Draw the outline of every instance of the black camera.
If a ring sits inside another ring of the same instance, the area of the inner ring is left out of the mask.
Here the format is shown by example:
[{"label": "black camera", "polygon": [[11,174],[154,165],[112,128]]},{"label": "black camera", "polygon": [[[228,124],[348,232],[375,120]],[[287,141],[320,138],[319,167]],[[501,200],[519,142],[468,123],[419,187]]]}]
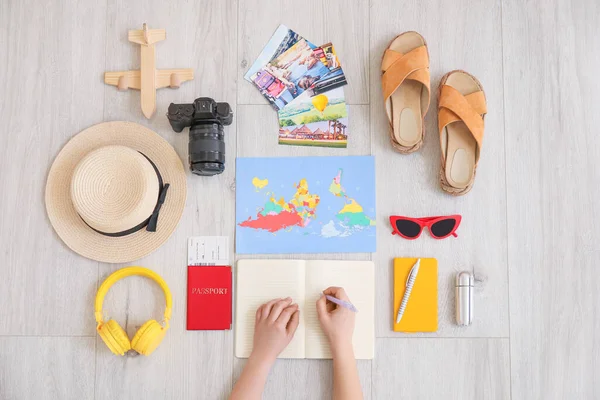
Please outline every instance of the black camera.
[{"label": "black camera", "polygon": [[200,97],[191,104],[177,104],[171,103],[168,109],[167,117],[174,131],[179,133],[186,127],[190,127],[189,148],[189,162],[191,171],[196,175],[210,176],[222,173],[225,168],[225,147],[223,126],[232,124],[233,113],[229,104],[225,102],[217,103],[212,98]]}]

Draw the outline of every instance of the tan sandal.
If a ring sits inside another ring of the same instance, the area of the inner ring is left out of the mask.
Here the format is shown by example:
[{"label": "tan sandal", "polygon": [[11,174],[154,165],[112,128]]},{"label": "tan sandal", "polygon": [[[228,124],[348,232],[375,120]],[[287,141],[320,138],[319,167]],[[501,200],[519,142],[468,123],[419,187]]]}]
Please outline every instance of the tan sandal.
[{"label": "tan sandal", "polygon": [[390,124],[390,140],[394,149],[402,153],[411,153],[419,149],[423,142],[425,131],[424,118],[430,104],[430,90],[429,57],[426,42],[419,33],[410,31],[397,36],[390,44],[386,50],[382,59],[382,86],[387,116]]},{"label": "tan sandal", "polygon": [[438,91],[438,124],[440,133],[441,155],[441,162],[440,181],[442,189],[453,195],[463,195],[470,191],[473,185],[481,149],[484,131],[484,117],[487,111],[486,100],[482,85],[475,77],[464,71],[456,70],[448,73],[442,78]]}]

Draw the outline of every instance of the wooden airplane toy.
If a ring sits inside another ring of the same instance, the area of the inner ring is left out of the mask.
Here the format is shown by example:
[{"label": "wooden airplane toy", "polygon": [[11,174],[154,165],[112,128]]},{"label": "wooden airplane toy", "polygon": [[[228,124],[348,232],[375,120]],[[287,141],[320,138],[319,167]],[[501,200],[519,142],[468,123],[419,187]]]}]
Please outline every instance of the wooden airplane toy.
[{"label": "wooden airplane toy", "polygon": [[156,89],[165,87],[178,88],[182,82],[188,81],[194,79],[194,74],[192,69],[177,69],[157,70],[155,67],[155,43],[166,39],[166,29],[149,29],[144,22],[142,30],[129,30],[128,37],[128,41],[141,45],[141,61],[140,70],[123,71],[113,72],[105,72],[104,78],[104,82],[110,85],[117,86],[118,90],[126,90],[130,88],[140,90],[141,96],[141,104],[142,112],[149,120],[155,112],[156,108]]}]

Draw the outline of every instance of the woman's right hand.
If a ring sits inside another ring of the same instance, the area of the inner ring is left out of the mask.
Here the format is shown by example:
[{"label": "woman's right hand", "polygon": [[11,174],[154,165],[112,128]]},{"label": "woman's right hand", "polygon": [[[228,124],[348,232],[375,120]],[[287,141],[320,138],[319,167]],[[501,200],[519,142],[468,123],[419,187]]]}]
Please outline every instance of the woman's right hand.
[{"label": "woman's right hand", "polygon": [[327,300],[325,295],[329,295],[341,300],[351,302],[344,289],[340,287],[330,287],[322,291],[324,295],[319,298],[317,302],[317,310],[319,321],[324,332],[328,338],[332,349],[339,347],[346,348],[352,345],[352,339],[355,323],[355,313],[347,308],[337,305]]}]

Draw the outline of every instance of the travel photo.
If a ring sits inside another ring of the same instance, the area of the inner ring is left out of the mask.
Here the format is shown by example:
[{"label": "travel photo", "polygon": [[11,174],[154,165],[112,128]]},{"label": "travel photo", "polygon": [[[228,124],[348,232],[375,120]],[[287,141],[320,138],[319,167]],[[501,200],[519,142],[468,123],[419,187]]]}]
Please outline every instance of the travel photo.
[{"label": "travel photo", "polygon": [[323,77],[329,74],[330,70],[320,61],[306,40],[301,39],[287,50],[264,67],[259,70],[252,78],[254,84],[258,87],[261,92],[277,109],[281,109],[308,90],[310,96],[315,84]]},{"label": "travel photo", "polygon": [[343,88],[339,88],[311,97],[303,96],[278,112],[279,124],[279,144],[344,148],[347,147],[348,131],[348,113]]}]

